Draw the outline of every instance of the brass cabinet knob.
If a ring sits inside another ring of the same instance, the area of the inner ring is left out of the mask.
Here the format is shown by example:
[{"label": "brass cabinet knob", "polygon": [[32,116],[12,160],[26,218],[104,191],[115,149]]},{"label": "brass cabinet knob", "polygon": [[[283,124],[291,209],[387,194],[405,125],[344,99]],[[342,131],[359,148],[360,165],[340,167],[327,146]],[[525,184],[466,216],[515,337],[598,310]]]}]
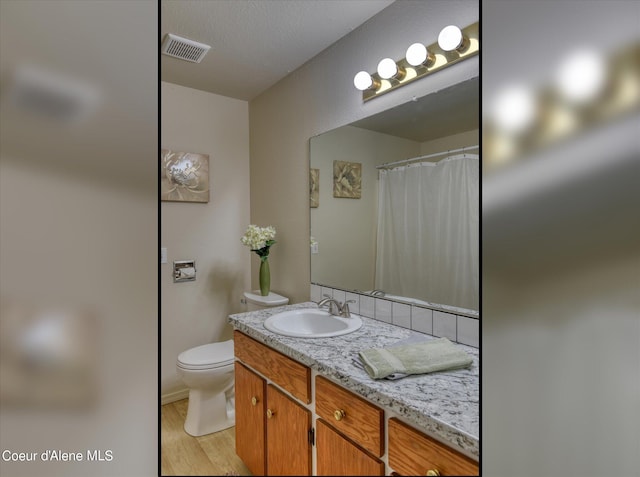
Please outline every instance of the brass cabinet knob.
[{"label": "brass cabinet knob", "polygon": [[431,469],[426,471],[426,476],[439,476],[441,475],[439,471],[436,469]]},{"label": "brass cabinet knob", "polygon": [[341,409],[335,411],[334,414],[335,419],[338,421],[342,420],[346,415],[345,411]]},{"label": "brass cabinet knob", "polygon": [[270,410],[272,409],[267,409],[266,414],[268,419],[270,419],[275,415],[275,411]]},{"label": "brass cabinet knob", "polygon": [[257,396],[256,398],[255,396],[251,398],[251,402],[253,406],[256,406],[258,402]]}]

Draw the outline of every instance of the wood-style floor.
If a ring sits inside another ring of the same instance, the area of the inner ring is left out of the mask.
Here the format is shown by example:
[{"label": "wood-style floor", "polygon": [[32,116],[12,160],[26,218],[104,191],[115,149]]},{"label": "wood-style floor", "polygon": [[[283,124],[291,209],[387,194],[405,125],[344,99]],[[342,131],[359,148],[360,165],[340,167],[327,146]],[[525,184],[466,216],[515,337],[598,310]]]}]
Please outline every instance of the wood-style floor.
[{"label": "wood-style floor", "polygon": [[183,428],[189,401],[185,399],[161,406],[161,476],[177,475],[192,476],[216,476],[233,475],[248,476],[252,475],[244,464],[235,453],[235,427],[215,433],[199,437],[194,437],[187,434]]}]

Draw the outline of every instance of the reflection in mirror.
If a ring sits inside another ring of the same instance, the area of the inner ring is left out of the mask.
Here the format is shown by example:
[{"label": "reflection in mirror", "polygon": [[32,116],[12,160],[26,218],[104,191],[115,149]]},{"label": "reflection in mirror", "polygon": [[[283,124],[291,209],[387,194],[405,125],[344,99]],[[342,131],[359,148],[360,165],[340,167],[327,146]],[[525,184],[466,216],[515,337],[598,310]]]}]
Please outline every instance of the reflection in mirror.
[{"label": "reflection in mirror", "polygon": [[[383,290],[386,298],[408,302],[433,304],[477,310],[479,298],[479,161],[478,157],[479,97],[478,79],[474,78],[392,109],[314,137],[310,141],[310,167],[314,172],[314,203],[311,208],[311,283],[361,292]],[[359,194],[343,193],[355,189]]]}]

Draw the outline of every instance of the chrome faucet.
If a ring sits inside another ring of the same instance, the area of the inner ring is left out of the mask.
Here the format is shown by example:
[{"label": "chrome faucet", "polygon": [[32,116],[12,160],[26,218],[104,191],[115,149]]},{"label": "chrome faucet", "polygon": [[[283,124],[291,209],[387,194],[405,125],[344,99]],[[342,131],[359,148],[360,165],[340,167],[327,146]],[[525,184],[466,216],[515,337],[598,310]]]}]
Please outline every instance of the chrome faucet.
[{"label": "chrome faucet", "polygon": [[319,309],[320,308],[329,303],[329,310],[328,308],[329,313],[336,316],[340,316],[341,308],[342,310],[342,305],[337,301],[328,295],[324,294],[325,298],[321,300],[317,303]]},{"label": "chrome faucet", "polygon": [[328,295],[324,293],[324,299],[320,300],[317,304],[319,309],[320,308],[328,303],[329,307],[328,312],[332,315],[347,318],[351,316],[348,304],[356,302],[353,300],[348,300],[342,304]]}]

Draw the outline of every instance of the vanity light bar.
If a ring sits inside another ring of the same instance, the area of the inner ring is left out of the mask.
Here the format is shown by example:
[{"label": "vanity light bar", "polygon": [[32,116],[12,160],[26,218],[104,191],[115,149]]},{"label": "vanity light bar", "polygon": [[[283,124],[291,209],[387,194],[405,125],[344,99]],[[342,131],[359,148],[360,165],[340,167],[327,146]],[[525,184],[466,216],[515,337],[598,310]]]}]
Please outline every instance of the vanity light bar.
[{"label": "vanity light bar", "polygon": [[448,39],[454,34],[461,35],[461,39],[456,42],[457,47],[453,47],[447,41],[441,46],[439,42],[435,42],[430,45],[426,46],[425,61],[417,65],[411,64],[418,62],[413,59],[414,52],[418,47],[412,44],[406,54],[412,58],[404,58],[394,63],[390,58],[383,59],[380,63],[382,71],[371,74],[363,71],[359,72],[354,79],[355,87],[362,90],[363,101],[369,100],[456,63],[479,53],[480,48],[479,39],[479,21],[461,30],[454,26],[448,26],[443,29],[440,36],[444,36]]},{"label": "vanity light bar", "polygon": [[605,56],[600,51],[588,49],[575,51],[563,60],[555,74],[555,80],[534,89],[532,85],[521,84],[503,88],[498,94],[490,107],[490,114],[483,120],[482,127],[484,166],[483,173],[489,173],[527,157],[535,157],[535,153],[583,133],[587,130],[631,115],[640,109],[640,42],[635,42]]}]

